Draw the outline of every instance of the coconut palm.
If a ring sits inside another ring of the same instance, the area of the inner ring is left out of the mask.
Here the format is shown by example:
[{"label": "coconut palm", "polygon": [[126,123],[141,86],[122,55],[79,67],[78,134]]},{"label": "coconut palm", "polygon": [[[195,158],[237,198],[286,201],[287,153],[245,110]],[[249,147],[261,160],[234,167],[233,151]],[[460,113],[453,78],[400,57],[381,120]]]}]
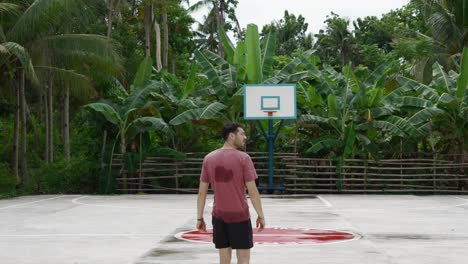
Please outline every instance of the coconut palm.
[{"label": "coconut palm", "polygon": [[[25,85],[31,84],[42,91],[47,87],[48,101],[48,125],[50,133],[47,146],[52,147],[52,85],[60,85],[77,94],[92,87],[90,79],[82,73],[89,73],[94,66],[104,70],[114,69],[120,65],[116,49],[116,45],[106,38],[98,35],[64,34],[75,30],[80,24],[86,22],[96,1],[84,0],[36,0],[31,3],[23,2],[14,7],[17,11],[7,15],[0,25],[0,68],[5,67],[13,69],[20,111],[16,111],[15,134],[14,138],[18,138],[19,128],[17,124],[21,119],[21,158],[21,180],[27,183],[26,142],[26,104]],[[18,175],[17,167],[18,155],[18,146],[15,140],[13,155],[13,168],[14,176]],[[84,69],[84,65],[88,66],[86,72]],[[8,10],[12,10],[11,4]],[[49,151],[50,156],[54,155]]]}]

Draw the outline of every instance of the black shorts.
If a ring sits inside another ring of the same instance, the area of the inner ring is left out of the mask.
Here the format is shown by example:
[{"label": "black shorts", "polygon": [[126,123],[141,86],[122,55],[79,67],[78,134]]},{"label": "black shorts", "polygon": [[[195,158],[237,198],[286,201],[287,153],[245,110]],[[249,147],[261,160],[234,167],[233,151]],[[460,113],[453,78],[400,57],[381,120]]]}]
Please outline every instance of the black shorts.
[{"label": "black shorts", "polygon": [[220,219],[212,216],[213,234],[213,242],[217,249],[223,248],[242,249],[249,249],[253,247],[253,233],[250,219],[242,222],[234,223],[226,223]]}]

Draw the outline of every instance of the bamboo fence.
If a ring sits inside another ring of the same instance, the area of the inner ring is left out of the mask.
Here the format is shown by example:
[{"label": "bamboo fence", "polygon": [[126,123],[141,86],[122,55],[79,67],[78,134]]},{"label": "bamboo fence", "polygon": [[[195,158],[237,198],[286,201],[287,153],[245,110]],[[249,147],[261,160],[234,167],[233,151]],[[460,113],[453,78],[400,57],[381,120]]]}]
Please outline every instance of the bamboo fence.
[{"label": "bamboo fence", "polygon": [[[281,185],[286,187],[286,193],[338,193],[425,194],[468,194],[468,163],[457,161],[440,159],[416,158],[371,160],[353,159],[345,160],[340,173],[337,173],[337,162],[331,159],[309,158],[300,157],[297,153],[275,153],[274,185]],[[203,158],[207,153],[187,153],[184,159],[154,156],[148,157],[140,164],[136,165],[137,171],[133,173],[124,172],[124,177],[117,178],[119,191],[127,193],[143,192],[148,193],[196,193],[198,189],[198,182],[200,175]],[[260,184],[266,184],[268,180],[268,154],[263,152],[250,153],[259,177]],[[119,170],[122,161],[117,154],[114,158],[114,169]],[[122,188],[125,179],[127,183],[127,189]]]}]

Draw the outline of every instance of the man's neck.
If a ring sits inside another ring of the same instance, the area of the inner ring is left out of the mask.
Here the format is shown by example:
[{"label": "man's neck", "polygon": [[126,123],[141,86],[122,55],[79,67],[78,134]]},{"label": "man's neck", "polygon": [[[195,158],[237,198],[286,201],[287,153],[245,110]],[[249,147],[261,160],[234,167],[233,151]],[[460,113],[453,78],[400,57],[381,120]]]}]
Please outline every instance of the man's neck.
[{"label": "man's neck", "polygon": [[227,142],[225,142],[222,148],[223,149],[236,149],[237,151],[237,148],[236,148],[231,144]]}]

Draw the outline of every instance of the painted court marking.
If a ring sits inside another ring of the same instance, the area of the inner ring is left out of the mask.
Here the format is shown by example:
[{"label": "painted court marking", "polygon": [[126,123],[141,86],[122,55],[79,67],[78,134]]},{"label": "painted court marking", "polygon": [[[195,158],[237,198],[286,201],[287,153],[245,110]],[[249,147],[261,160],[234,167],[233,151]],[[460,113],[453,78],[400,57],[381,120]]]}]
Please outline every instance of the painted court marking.
[{"label": "painted court marking", "polygon": [[[352,232],[344,231],[327,230],[319,229],[282,228],[273,227],[271,228],[266,228],[260,232],[254,229],[253,238],[255,244],[325,244],[347,242],[359,239],[361,236]],[[204,243],[212,243],[213,235],[213,230],[210,229],[205,232],[201,232],[197,230],[194,230],[186,232],[181,232],[174,235],[178,239],[191,242]]]},{"label": "painted court marking", "polygon": [[28,205],[38,203],[45,201],[57,199],[63,197],[65,197],[65,195],[60,195],[62,196],[59,196],[43,199],[30,202],[17,204],[4,207],[0,207],[0,210],[5,209],[13,208]]}]

